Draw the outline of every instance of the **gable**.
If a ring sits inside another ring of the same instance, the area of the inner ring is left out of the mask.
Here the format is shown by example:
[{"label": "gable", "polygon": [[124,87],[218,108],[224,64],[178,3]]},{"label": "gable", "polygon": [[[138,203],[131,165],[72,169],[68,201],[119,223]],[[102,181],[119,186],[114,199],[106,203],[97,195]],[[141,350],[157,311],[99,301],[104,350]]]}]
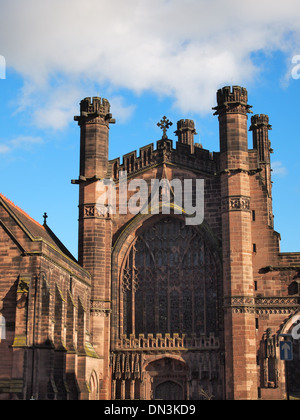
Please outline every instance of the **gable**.
[{"label": "gable", "polygon": [[11,247],[9,243],[13,244],[19,252],[19,254],[23,254],[30,249],[29,243],[31,242],[31,238],[27,235],[25,233],[18,224],[16,220],[9,214],[8,210],[4,207],[0,200],[0,225],[1,229],[0,232],[1,238],[1,242],[3,250],[1,250],[5,253],[4,249],[10,250]]},{"label": "gable", "polygon": [[32,248],[32,243],[44,242],[74,261],[76,261],[74,258],[56,236],[47,225],[43,226],[33,219],[19,207],[15,206],[12,202],[2,195],[0,193],[0,224],[5,231],[13,240],[23,252],[28,251]]},{"label": "gable", "polygon": [[26,251],[25,250],[20,241],[14,233],[0,220],[0,256],[1,266],[4,258],[8,258],[8,256],[10,260],[14,257],[24,253]]}]

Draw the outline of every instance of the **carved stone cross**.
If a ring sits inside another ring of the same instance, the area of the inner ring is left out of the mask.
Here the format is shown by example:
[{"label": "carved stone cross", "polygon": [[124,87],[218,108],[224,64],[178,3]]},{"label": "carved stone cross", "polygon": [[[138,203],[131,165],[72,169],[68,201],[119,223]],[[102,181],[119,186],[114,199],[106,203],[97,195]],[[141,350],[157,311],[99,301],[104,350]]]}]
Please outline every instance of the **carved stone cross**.
[{"label": "carved stone cross", "polygon": [[45,212],[43,216],[44,220],[44,227],[47,223],[47,220],[48,216],[46,212]]},{"label": "carved stone cross", "polygon": [[167,130],[174,124],[172,122],[168,120],[166,116],[165,115],[162,119],[157,125],[159,127],[163,130],[163,134],[162,138],[165,139],[167,139],[168,138],[166,132],[167,134]]}]

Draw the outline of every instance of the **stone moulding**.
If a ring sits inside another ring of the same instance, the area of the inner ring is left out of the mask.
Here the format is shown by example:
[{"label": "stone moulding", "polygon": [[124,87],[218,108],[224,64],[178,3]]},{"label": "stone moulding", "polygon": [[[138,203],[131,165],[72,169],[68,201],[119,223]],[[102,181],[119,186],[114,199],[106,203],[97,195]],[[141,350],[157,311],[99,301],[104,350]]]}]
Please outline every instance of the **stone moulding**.
[{"label": "stone moulding", "polygon": [[234,296],[230,297],[224,297],[224,309],[233,311],[235,313],[255,313],[259,315],[264,314],[289,314],[295,312],[300,306],[298,297],[257,297]]},{"label": "stone moulding", "polygon": [[96,300],[91,300],[91,304],[90,308],[91,316],[108,317],[112,311],[111,310],[111,309],[106,307],[107,305],[111,305],[109,301],[102,300],[98,300],[94,299]]}]

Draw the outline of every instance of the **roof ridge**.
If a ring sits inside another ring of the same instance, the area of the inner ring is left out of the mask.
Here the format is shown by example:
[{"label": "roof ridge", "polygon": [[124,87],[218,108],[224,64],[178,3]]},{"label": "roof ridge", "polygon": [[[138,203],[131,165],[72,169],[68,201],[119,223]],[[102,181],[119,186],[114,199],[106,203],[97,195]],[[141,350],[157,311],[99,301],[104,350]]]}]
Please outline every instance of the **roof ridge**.
[{"label": "roof ridge", "polygon": [[27,213],[21,208],[18,206],[13,202],[1,193],[0,192],[0,197],[10,205],[14,208],[21,213],[31,221],[41,228],[45,230],[45,227],[38,222],[34,219]]}]

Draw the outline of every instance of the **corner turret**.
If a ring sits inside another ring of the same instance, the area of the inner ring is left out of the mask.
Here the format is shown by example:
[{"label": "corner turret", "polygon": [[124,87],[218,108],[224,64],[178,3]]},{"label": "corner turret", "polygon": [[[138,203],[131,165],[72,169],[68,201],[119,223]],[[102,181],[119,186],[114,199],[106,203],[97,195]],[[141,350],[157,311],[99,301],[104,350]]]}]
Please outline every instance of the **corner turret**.
[{"label": "corner turret", "polygon": [[194,153],[194,135],[197,134],[196,131],[194,121],[189,119],[182,119],[177,122],[177,129],[175,132],[176,136],[178,136],[178,142],[181,143],[186,144],[190,146],[191,153]]},{"label": "corner turret", "polygon": [[94,177],[99,178],[105,178],[107,172],[108,162],[108,155],[109,141],[108,137],[109,129],[109,124],[116,123],[110,112],[110,104],[108,100],[100,97],[87,97],[80,102],[80,116],[75,116],[74,119],[81,128],[80,144],[80,179],[89,179]]},{"label": "corner turret", "polygon": [[272,129],[272,127],[269,123],[269,119],[268,115],[261,114],[259,115],[253,115],[251,118],[251,125],[249,131],[252,131],[253,135],[253,148],[258,150],[259,162],[270,162],[270,142],[268,136],[268,131]]}]

